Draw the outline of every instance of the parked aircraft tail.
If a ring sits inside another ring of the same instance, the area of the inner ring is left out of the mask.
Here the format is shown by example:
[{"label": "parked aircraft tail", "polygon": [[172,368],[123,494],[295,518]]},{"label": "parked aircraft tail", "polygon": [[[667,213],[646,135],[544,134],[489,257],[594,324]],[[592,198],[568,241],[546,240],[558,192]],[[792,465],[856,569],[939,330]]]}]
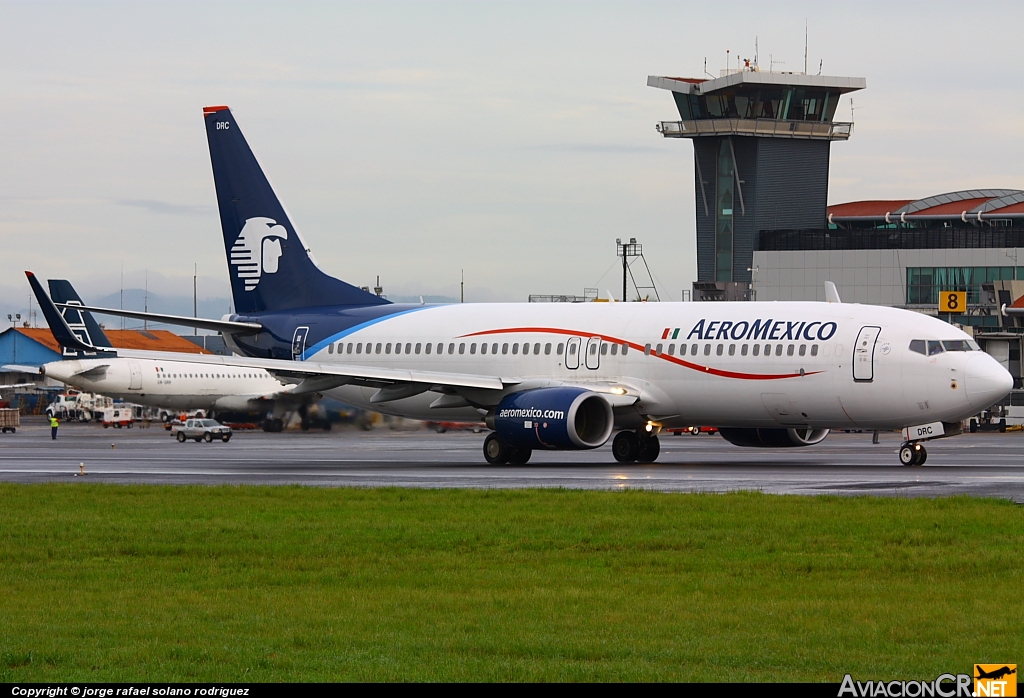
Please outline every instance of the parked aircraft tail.
[{"label": "parked aircraft tail", "polygon": [[43,314],[57,342],[64,350],[64,356],[88,357],[106,354],[102,350],[89,343],[83,333],[81,337],[73,331],[45,291],[34,274],[26,270],[26,275]]},{"label": "parked aircraft tail", "polygon": [[[112,346],[105,334],[90,312],[79,310],[72,307],[65,307],[60,311],[69,328],[87,344],[100,348],[111,348]],[[85,304],[68,280],[51,280],[47,281],[51,300],[56,304],[64,304],[81,306]]]},{"label": "parked aircraft tail", "polygon": [[203,109],[235,308],[239,314],[333,305],[380,305],[388,301],[326,274],[318,267],[305,242],[297,232],[239,128],[229,108],[225,106],[211,106]]}]

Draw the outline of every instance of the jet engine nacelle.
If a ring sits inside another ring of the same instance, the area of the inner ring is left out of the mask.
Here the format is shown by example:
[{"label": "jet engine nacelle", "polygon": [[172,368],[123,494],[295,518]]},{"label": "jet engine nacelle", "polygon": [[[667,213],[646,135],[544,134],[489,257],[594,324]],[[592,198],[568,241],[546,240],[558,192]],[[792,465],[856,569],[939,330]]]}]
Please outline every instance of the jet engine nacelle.
[{"label": "jet engine nacelle", "polygon": [[486,418],[487,425],[496,431],[500,438],[512,446],[533,449],[588,449],[600,447],[609,439],[614,426],[614,418],[611,404],[599,394],[586,389],[569,387],[551,387],[534,389],[507,395]]},{"label": "jet engine nacelle", "polygon": [[720,428],[719,432],[726,440],[735,445],[743,447],[759,447],[776,448],[799,447],[814,445],[823,441],[829,433],[830,429],[758,428]]}]

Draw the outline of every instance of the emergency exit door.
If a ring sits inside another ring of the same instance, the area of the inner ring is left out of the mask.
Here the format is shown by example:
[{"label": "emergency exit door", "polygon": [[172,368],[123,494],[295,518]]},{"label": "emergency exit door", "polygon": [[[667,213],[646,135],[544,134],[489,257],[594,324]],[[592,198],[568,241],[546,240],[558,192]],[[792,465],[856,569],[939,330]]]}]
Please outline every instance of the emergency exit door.
[{"label": "emergency exit door", "polygon": [[581,345],[581,337],[571,337],[566,344],[564,362],[567,369],[575,370],[579,368],[580,362],[579,352]]},{"label": "emergency exit door", "polygon": [[881,331],[881,327],[865,326],[860,330],[854,347],[853,370],[853,379],[858,382],[872,382],[874,375],[874,358],[876,341]]}]

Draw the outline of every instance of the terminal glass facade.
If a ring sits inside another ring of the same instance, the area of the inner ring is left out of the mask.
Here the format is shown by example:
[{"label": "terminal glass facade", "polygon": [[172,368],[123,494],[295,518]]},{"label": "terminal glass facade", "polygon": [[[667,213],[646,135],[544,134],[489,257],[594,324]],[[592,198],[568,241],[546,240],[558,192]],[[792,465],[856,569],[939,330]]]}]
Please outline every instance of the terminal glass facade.
[{"label": "terminal glass facade", "polygon": [[907,305],[934,305],[938,303],[939,295],[941,291],[967,291],[967,304],[977,304],[982,301],[981,284],[1002,280],[1024,280],[1024,267],[1002,266],[1000,267],[907,267]]},{"label": "terminal glass facade", "polygon": [[733,252],[733,216],[735,174],[730,139],[722,139],[719,148],[717,171],[716,198],[716,232],[715,281],[732,282]]}]

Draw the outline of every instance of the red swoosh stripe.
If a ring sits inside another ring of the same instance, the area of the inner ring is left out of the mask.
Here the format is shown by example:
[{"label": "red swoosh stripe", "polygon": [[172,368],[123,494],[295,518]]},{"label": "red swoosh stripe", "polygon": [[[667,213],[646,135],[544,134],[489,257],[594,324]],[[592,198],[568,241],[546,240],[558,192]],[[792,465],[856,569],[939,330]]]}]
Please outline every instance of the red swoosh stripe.
[{"label": "red swoosh stripe", "polygon": [[[652,356],[686,368],[721,377],[748,380],[774,380],[814,375],[823,371],[785,374],[754,374],[723,370],[692,363],[674,356],[656,355],[652,352]],[[582,333],[578,331],[556,328],[534,327],[521,327],[490,330],[472,333],[460,336],[460,338],[478,337],[483,335],[517,333],[536,333],[555,334],[588,338],[598,337],[607,342],[627,345],[632,349],[643,352],[644,346],[618,338],[597,333]]]}]

